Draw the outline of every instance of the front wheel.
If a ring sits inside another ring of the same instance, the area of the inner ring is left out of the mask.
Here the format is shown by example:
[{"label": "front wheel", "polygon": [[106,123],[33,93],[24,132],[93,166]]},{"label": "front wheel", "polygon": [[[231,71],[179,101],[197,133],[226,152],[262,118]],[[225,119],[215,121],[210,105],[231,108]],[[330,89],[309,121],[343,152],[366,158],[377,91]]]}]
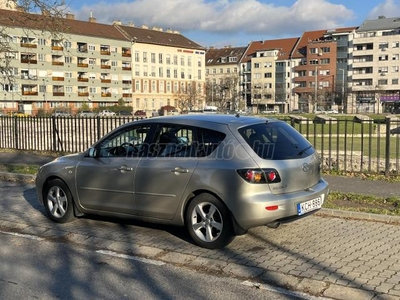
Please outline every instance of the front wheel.
[{"label": "front wheel", "polygon": [[61,179],[56,179],[49,182],[45,190],[44,195],[44,205],[47,213],[50,219],[58,223],[66,223],[72,221],[75,217],[73,211],[73,201],[72,196],[67,186]]},{"label": "front wheel", "polygon": [[234,237],[232,228],[232,224],[229,212],[225,206],[220,201],[210,194],[200,194],[191,201],[187,209],[185,222],[188,230],[195,243],[204,248],[213,249],[221,248],[227,245],[232,241]]}]

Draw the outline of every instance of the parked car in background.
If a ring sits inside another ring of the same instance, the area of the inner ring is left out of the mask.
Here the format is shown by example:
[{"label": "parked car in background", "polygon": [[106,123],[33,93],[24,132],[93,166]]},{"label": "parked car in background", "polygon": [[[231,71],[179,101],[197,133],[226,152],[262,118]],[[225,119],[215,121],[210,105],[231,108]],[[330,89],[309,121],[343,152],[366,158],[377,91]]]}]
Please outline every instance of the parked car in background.
[{"label": "parked car in background", "polygon": [[124,110],[120,111],[119,111],[117,115],[119,116],[132,117],[132,113],[128,111]]},{"label": "parked car in background", "polygon": [[289,112],[292,114],[300,114],[304,112],[300,109],[294,109]]},{"label": "parked car in background", "polygon": [[195,243],[204,248],[220,248],[230,243],[236,235],[244,234],[251,228],[264,225],[276,228],[281,224],[305,217],[320,209],[328,194],[328,184],[321,176],[321,164],[319,156],[313,146],[297,131],[285,121],[236,115],[204,114],[186,114],[182,115],[144,119],[126,123],[106,135],[85,152],[61,157],[41,167],[35,180],[39,204],[44,205],[48,217],[55,222],[62,223],[72,221],[75,217],[94,214],[132,218],[159,223],[185,226]]},{"label": "parked car in background", "polygon": [[98,115],[102,117],[107,117],[116,116],[116,113],[112,111],[108,110],[103,110],[101,111],[100,111]]},{"label": "parked car in background", "polygon": [[97,115],[97,113],[91,111],[85,110],[80,112],[76,115],[78,116],[81,117],[96,117]]},{"label": "parked car in background", "polygon": [[14,112],[10,112],[9,115],[15,117],[27,117],[31,116],[23,111],[12,111]]},{"label": "parked car in background", "polygon": [[274,114],[278,113],[278,111],[274,109],[270,109],[262,111],[263,114]]},{"label": "parked car in background", "polygon": [[334,109],[330,109],[325,112],[328,114],[337,114],[340,113],[336,110]]},{"label": "parked car in background", "polygon": [[52,114],[53,117],[69,117],[72,115],[69,112],[65,111],[54,111]]},{"label": "parked car in background", "polygon": [[137,110],[136,112],[135,110],[134,116],[146,117],[144,116],[146,116],[146,112],[143,110]]}]

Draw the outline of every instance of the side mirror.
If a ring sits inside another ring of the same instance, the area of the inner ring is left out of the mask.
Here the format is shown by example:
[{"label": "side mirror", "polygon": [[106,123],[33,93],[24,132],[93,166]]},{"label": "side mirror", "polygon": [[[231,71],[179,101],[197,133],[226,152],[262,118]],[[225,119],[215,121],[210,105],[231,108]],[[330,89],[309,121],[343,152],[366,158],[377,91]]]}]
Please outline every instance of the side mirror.
[{"label": "side mirror", "polygon": [[90,148],[89,148],[88,152],[88,156],[93,158],[97,156],[97,152],[96,148],[92,148],[94,147]]}]

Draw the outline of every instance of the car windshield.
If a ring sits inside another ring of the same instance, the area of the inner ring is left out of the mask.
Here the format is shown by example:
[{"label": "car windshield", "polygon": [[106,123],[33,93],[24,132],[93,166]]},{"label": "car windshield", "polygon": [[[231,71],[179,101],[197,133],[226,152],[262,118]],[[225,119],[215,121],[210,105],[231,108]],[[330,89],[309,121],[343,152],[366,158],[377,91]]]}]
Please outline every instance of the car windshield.
[{"label": "car windshield", "polygon": [[265,122],[267,123],[258,124],[245,127],[239,129],[239,132],[246,141],[258,156],[264,159],[280,160],[285,159],[296,159],[308,156],[315,152],[315,151],[311,144],[296,130],[285,122]]}]

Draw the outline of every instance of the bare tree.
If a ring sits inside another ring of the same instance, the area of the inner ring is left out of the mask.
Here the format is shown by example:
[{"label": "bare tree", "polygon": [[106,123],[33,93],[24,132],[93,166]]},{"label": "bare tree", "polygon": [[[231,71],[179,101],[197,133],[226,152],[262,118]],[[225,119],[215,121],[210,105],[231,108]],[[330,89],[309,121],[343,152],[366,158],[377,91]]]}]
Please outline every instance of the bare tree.
[{"label": "bare tree", "polygon": [[183,86],[181,86],[179,91],[174,93],[174,96],[176,100],[176,105],[181,111],[184,110],[189,110],[196,109],[198,110],[202,108],[201,106],[202,99],[204,96],[202,95],[201,88],[197,83],[196,81],[193,81]]},{"label": "bare tree", "polygon": [[[215,83],[211,81],[206,81],[206,101],[208,105],[212,105],[218,107],[218,109],[222,111],[228,109],[236,109],[234,110],[242,109],[239,102],[240,98],[239,91],[239,74],[230,74],[221,78],[219,83]],[[244,103],[242,106],[244,107]]]},{"label": "bare tree", "polygon": [[64,24],[67,7],[65,5],[64,0],[22,0],[17,2],[13,0],[0,0],[0,8],[9,10],[9,13],[0,13],[0,74],[3,78],[3,83],[12,86],[15,82],[15,76],[12,64],[12,60],[16,58],[17,54],[17,46],[10,33],[10,28],[17,27],[24,31],[25,36],[35,36],[38,34],[32,34],[33,31],[39,31],[56,39],[61,40],[63,36],[68,30]]}]

